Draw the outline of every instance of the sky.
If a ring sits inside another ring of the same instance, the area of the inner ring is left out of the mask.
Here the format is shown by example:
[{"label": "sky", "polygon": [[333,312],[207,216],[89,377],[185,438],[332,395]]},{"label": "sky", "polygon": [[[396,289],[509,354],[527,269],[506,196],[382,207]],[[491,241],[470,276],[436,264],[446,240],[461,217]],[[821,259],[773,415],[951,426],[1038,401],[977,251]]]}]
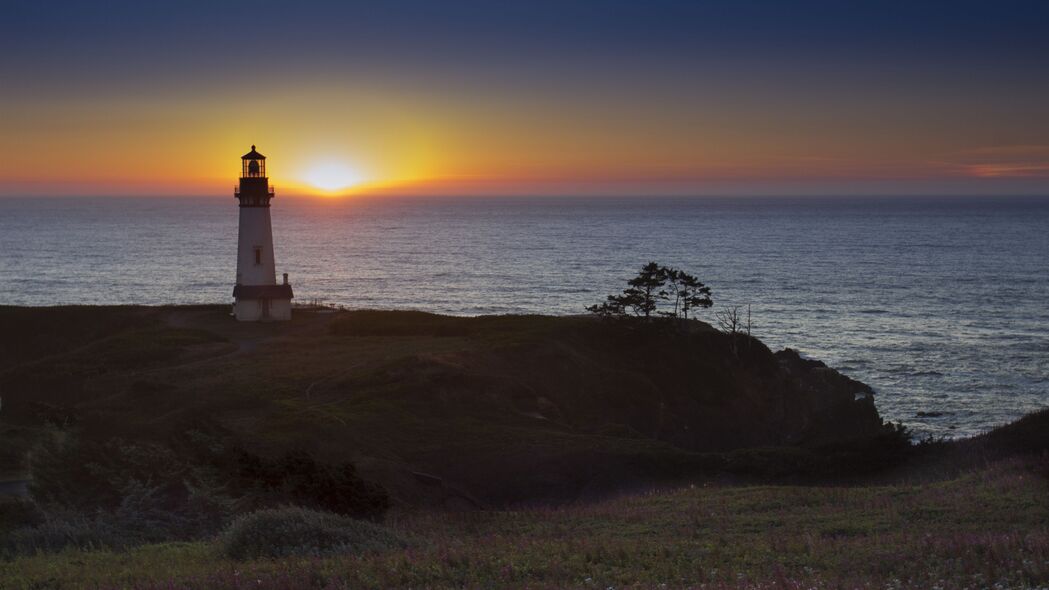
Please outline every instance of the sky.
[{"label": "sky", "polygon": [[4,0],[0,22],[0,195],[229,195],[240,171],[240,156],[254,144],[267,156],[270,181],[285,194],[556,195],[708,195],[1049,194],[1049,2],[927,2],[575,1],[191,2],[51,2]]}]

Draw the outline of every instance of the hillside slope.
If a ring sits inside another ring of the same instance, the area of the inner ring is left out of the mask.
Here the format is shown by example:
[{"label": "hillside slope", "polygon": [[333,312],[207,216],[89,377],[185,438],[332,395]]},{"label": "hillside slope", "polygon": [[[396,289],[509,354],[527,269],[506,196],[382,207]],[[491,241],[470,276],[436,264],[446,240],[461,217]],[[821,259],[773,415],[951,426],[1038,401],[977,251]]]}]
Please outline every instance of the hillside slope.
[{"label": "hillside slope", "polygon": [[[365,475],[384,484],[399,502],[497,504],[577,497],[659,481],[753,471],[791,471],[800,451],[860,445],[893,433],[878,417],[870,388],[788,350],[774,354],[757,340],[724,335],[699,322],[654,325],[612,324],[584,317],[515,316],[456,318],[413,312],[298,310],[292,323],[238,325],[223,306],[171,307],[0,308],[0,395],[4,399],[0,423],[10,444],[0,458],[7,473],[24,471],[24,452],[45,423],[99,440],[111,437],[164,439],[192,429],[220,433],[263,455],[300,448],[328,461],[354,460]],[[757,453],[730,452],[758,447],[781,449]]]}]

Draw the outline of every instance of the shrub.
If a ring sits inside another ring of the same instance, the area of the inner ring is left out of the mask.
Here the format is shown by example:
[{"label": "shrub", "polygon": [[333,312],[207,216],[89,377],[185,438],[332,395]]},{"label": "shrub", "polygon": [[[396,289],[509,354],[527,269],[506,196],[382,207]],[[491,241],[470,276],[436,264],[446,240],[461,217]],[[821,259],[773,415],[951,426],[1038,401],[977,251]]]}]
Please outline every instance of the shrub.
[{"label": "shrub", "polygon": [[30,493],[40,505],[89,512],[98,509],[113,510],[121,506],[129,492],[137,490],[149,481],[154,502],[164,509],[174,510],[184,502],[186,491],[182,481],[189,475],[189,466],[169,448],[156,443],[143,441],[125,441],[117,437],[101,443],[79,437],[74,433],[68,433],[63,436],[46,440],[33,450],[30,457],[30,468],[33,480],[30,485]]},{"label": "shrub", "polygon": [[359,477],[351,463],[327,464],[318,462],[307,453],[300,451],[290,452],[273,461],[241,450],[236,454],[237,470],[233,484],[235,494],[256,507],[271,506],[290,503],[356,517],[373,518],[381,516],[389,506],[389,499],[384,489]]},{"label": "shrub", "polygon": [[125,549],[144,544],[173,540],[187,540],[213,534],[222,528],[223,521],[216,517],[208,521],[208,514],[193,510],[169,511],[157,507],[154,490],[143,486],[135,490],[129,490],[117,509],[88,513],[65,509],[54,510],[44,516],[30,514],[34,519],[0,537],[0,553],[5,555],[34,554],[40,552],[55,552],[72,547],[86,550],[99,549]]},{"label": "shrub", "polygon": [[377,524],[331,513],[290,506],[274,509],[261,510],[236,519],[220,537],[220,546],[223,553],[234,559],[275,558],[293,555],[312,555],[316,556],[344,552],[356,554],[400,548],[406,545],[400,538],[385,528]]},{"label": "shrub", "polygon": [[0,533],[10,530],[38,524],[43,521],[43,516],[39,509],[33,502],[23,498],[13,497],[0,497]]},{"label": "shrub", "polygon": [[299,450],[271,460],[227,446],[224,441],[192,430],[168,443],[113,438],[100,443],[71,432],[46,440],[34,450],[30,463],[33,480],[29,487],[33,498],[45,511],[86,515],[103,514],[132,537],[164,535],[165,539],[191,539],[215,534],[227,525],[234,513],[291,504],[360,517],[380,518],[390,504],[385,489],[360,477],[351,463],[326,464]]},{"label": "shrub", "polygon": [[117,525],[106,519],[98,516],[91,518],[73,514],[49,517],[37,526],[14,530],[3,537],[2,552],[5,556],[22,555],[30,555],[41,552],[57,552],[69,547],[74,547],[82,549],[122,548],[140,544],[142,539],[126,537]]}]

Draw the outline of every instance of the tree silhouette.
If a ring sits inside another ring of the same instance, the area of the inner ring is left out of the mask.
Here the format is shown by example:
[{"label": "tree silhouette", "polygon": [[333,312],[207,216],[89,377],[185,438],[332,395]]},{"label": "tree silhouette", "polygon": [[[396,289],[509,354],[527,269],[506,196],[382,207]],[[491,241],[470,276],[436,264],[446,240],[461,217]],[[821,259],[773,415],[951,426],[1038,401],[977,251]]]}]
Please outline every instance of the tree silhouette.
[{"label": "tree silhouette", "polygon": [[677,283],[679,287],[678,295],[682,316],[687,320],[691,311],[698,308],[710,308],[713,304],[711,296],[711,289],[698,280],[696,277],[683,272],[678,271]]},{"label": "tree silhouette", "polygon": [[718,325],[722,332],[734,336],[744,331],[744,320],[740,306],[732,306],[717,312],[715,316]]},{"label": "tree silhouette", "polygon": [[647,320],[655,316],[670,318],[688,318],[690,312],[698,308],[707,308],[712,305],[711,290],[694,276],[680,270],[650,262],[642,267],[638,275],[628,281],[628,286],[621,294],[609,295],[604,302],[586,307],[589,312],[606,317],[618,318],[633,315]]},{"label": "tree silhouette", "polygon": [[657,310],[659,300],[667,298],[667,292],[662,288],[666,283],[666,269],[654,262],[650,262],[643,267],[638,276],[628,281],[629,288],[624,291],[625,303],[633,309],[634,314],[648,318]]},{"label": "tree silhouette", "polygon": [[740,306],[731,306],[715,313],[715,317],[718,325],[721,331],[730,337],[730,344],[733,356],[738,357],[738,340],[737,336],[745,331],[749,337],[749,319],[745,321]]}]

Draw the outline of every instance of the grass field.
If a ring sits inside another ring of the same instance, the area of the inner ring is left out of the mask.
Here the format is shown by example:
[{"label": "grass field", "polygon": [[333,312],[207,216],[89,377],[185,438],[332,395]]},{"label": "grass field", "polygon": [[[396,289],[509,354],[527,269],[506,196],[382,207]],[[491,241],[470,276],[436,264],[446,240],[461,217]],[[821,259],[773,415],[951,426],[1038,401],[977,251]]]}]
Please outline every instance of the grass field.
[{"label": "grass field", "polygon": [[458,588],[511,587],[550,588],[899,588],[1046,588],[1049,582],[1049,459],[1005,460],[944,482],[907,485],[848,487],[793,487],[785,486],[691,487],[625,496],[591,504],[509,511],[394,513],[386,525],[409,539],[410,547],[369,555],[237,562],[224,558],[213,542],[145,546],[127,552],[81,551],[21,558],[0,564],[0,588]]}]

